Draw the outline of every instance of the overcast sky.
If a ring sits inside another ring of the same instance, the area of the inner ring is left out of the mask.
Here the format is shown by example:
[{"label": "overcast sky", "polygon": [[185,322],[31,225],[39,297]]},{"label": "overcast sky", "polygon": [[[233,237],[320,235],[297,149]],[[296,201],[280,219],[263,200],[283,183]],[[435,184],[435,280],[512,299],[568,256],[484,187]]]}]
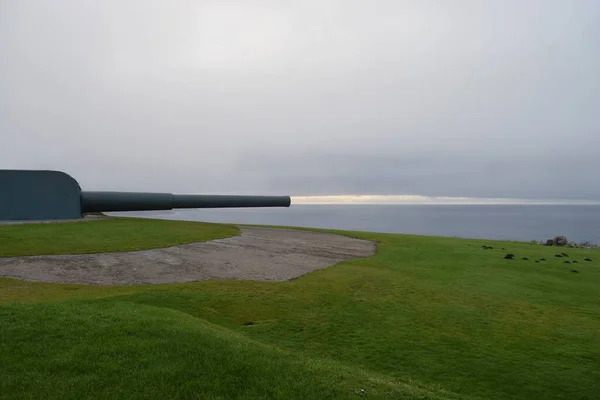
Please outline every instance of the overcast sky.
[{"label": "overcast sky", "polygon": [[556,198],[600,200],[600,2],[596,0],[348,0],[80,1],[42,1],[0,0],[0,168],[63,170],[73,175],[86,190],[125,190],[193,193],[317,195],[382,194],[464,197]]}]

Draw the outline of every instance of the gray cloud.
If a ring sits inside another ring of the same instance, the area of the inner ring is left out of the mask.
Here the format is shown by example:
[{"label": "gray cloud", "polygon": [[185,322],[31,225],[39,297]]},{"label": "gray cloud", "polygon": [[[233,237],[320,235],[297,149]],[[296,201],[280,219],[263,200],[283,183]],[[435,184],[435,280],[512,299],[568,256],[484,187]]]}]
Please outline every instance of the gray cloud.
[{"label": "gray cloud", "polygon": [[416,194],[442,196],[576,198],[600,199],[599,174],[600,120],[597,111],[600,100],[600,6],[595,0],[467,1],[257,1],[122,1],[88,2],[58,0],[51,2],[0,2],[0,168],[45,168],[65,170],[75,176],[86,189],[145,190],[217,193],[276,193],[296,195],[341,194]]}]

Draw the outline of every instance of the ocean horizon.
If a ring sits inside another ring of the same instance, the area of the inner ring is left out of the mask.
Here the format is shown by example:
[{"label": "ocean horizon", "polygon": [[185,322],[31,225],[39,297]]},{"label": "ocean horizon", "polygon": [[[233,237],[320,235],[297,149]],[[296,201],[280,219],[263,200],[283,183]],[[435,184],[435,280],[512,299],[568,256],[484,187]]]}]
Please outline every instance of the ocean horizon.
[{"label": "ocean horizon", "polygon": [[293,205],[289,208],[209,209],[191,209],[167,211],[123,212],[109,213],[110,215],[165,219],[228,223],[276,225],[375,232],[499,240],[528,241],[541,241],[561,235],[567,237],[569,241],[579,242],[588,241],[595,244],[600,244],[600,205],[406,205],[375,205],[367,204],[319,205]]}]

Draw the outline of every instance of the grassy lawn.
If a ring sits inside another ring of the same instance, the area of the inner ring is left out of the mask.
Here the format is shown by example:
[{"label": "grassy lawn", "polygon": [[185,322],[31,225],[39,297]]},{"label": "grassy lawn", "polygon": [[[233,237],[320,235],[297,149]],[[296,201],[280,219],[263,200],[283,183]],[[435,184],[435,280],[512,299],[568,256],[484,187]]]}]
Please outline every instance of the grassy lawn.
[{"label": "grassy lawn", "polygon": [[[550,248],[524,243],[352,232],[352,236],[379,241],[377,255],[369,259],[350,261],[287,282],[217,281],[137,287],[99,287],[25,282],[0,278],[0,398],[37,398],[60,399],[103,398],[141,399],[152,398],[248,399],[265,398],[335,399],[339,398],[430,399],[598,399],[600,395],[600,250]],[[189,241],[197,224],[198,233],[210,225],[167,221],[134,220],[136,235],[119,233],[121,244],[108,238],[112,221],[96,224],[104,230],[93,238],[96,222],[37,226],[54,231],[36,233],[33,227],[0,227],[0,255],[16,254],[5,241],[21,244],[17,254],[27,253],[26,231],[36,240],[29,253],[54,253],[98,251],[106,248],[94,241],[110,240],[112,250],[163,246]],[[515,260],[504,260],[504,254],[515,253]],[[564,250],[569,258],[553,257]],[[79,233],[88,239],[71,241]],[[225,234],[213,226],[212,235]]]},{"label": "grassy lawn", "polygon": [[152,220],[139,218],[112,218],[104,220],[94,220],[82,222],[35,224],[21,224],[0,226],[0,257],[11,257],[29,255],[40,255],[129,251],[141,250],[160,247],[166,247],[188,243],[229,237],[239,234],[239,230],[235,225],[178,221]]}]

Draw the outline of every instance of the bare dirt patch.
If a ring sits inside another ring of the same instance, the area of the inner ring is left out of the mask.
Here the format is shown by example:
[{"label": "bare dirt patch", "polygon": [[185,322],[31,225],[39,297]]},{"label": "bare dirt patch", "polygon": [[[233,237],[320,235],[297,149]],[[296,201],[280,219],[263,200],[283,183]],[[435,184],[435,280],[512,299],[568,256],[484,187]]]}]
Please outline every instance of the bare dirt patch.
[{"label": "bare dirt patch", "polygon": [[91,284],[96,285],[132,285],[232,279],[271,281],[283,281],[295,278],[315,270],[331,266],[348,259],[369,257],[375,253],[375,243],[338,235],[307,231],[275,228],[241,227],[241,236],[146,251],[69,255],[37,256],[6,258],[0,258],[0,276],[32,281]]}]

